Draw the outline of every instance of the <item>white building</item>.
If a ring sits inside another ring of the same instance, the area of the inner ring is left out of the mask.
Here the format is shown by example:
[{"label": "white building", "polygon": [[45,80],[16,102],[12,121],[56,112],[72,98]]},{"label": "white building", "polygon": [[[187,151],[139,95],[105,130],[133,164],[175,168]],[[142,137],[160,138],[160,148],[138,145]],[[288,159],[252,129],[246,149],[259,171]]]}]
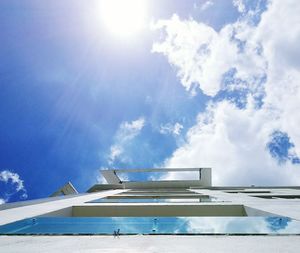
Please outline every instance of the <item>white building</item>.
[{"label": "white building", "polygon": [[[53,194],[56,197],[5,204],[0,206],[0,252],[300,252],[300,187],[258,187],[254,186],[234,187],[217,187],[211,185],[211,168],[196,168],[194,169],[158,169],[136,170],[109,170],[101,171],[108,184],[96,184],[83,194],[78,194],[70,183]],[[195,180],[154,181],[121,181],[121,173],[158,173],[167,172],[171,173],[175,172],[196,173],[199,177]]]}]

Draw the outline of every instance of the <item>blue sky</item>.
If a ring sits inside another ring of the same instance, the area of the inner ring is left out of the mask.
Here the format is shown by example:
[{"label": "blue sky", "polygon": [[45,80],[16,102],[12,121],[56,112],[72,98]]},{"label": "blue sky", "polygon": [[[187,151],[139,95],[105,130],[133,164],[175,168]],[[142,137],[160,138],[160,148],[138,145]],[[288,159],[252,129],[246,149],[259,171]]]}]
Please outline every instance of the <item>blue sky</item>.
[{"label": "blue sky", "polygon": [[[84,191],[101,179],[98,174],[98,168],[186,167],[211,166],[213,170],[215,184],[299,184],[299,152],[300,138],[297,128],[300,118],[296,115],[299,104],[299,57],[297,43],[300,37],[298,15],[299,3],[290,1],[281,7],[279,1],[224,1],[178,0],[142,1],[145,14],[142,28],[126,37],[115,36],[129,28],[125,19],[136,15],[129,0],[121,13],[118,2],[110,11],[114,21],[119,21],[116,31],[106,26],[101,14],[106,7],[105,1],[32,1],[2,0],[0,6],[0,198],[4,202],[45,197],[70,180],[79,191]],[[285,27],[294,27],[294,36],[290,36]],[[281,34],[269,26],[280,28]],[[280,14],[284,18],[277,24]]]}]

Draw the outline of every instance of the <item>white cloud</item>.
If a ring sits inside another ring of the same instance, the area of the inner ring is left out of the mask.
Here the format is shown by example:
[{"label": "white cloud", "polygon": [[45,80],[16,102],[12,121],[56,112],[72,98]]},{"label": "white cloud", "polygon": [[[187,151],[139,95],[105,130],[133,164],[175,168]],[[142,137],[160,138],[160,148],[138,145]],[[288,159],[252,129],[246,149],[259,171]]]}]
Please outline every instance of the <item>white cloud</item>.
[{"label": "white cloud", "polygon": [[112,146],[111,145],[109,159],[112,162],[113,161],[123,153],[123,148],[120,144],[116,144]]},{"label": "white cloud", "polygon": [[16,187],[16,191],[19,191],[24,190],[23,179],[22,181],[17,173],[14,173],[7,170],[5,170],[0,172],[0,181],[7,183],[8,183],[10,179],[12,183],[15,184]]},{"label": "white cloud", "polygon": [[216,185],[249,185],[254,184],[258,185],[269,184],[300,184],[300,166],[293,165],[289,162],[283,167],[279,165],[276,160],[272,158],[266,149],[266,144],[272,131],[278,127],[278,121],[274,121],[274,116],[272,112],[263,110],[256,110],[250,107],[245,109],[239,109],[230,102],[225,101],[212,106],[203,114],[199,115],[197,125],[190,129],[187,135],[187,143],[175,151],[172,156],[166,162],[166,167],[205,167],[209,166],[213,168],[213,183]]},{"label": "white cloud", "polygon": [[183,128],[183,126],[177,122],[174,126],[173,130],[173,134],[175,135],[179,135],[181,131]]},{"label": "white cloud", "polygon": [[241,37],[253,33],[246,21],[233,24],[226,25],[220,32],[216,32],[213,28],[203,23],[198,23],[192,19],[188,20],[181,20],[176,14],[169,20],[159,20],[153,27],[153,29],[160,29],[165,31],[166,35],[165,40],[161,42],[154,43],[152,52],[161,53],[167,57],[171,65],[175,66],[178,70],[177,74],[186,89],[195,92],[195,87],[199,87],[206,95],[215,96],[222,88],[222,78],[225,73],[234,68],[238,71],[236,77],[247,82],[254,90],[258,88],[255,80],[259,79],[263,76],[266,64],[263,58],[256,53],[258,45],[253,42],[246,43],[243,55],[240,51],[238,38],[233,39],[236,32]]},{"label": "white cloud", "polygon": [[[289,161],[280,166],[265,147],[270,140],[270,134],[277,130],[286,132],[295,146],[292,152],[299,156],[300,152],[300,134],[298,128],[300,124],[300,67],[300,53],[299,49],[300,37],[300,2],[295,0],[275,1],[269,3],[268,8],[262,15],[260,23],[255,27],[250,21],[251,15],[246,15],[235,23],[227,25],[218,32],[206,25],[192,20],[180,20],[178,16],[173,16],[170,20],[158,21],[156,28],[166,30],[166,36],[164,41],[154,44],[153,51],[166,55],[170,63],[176,67],[183,86],[190,90],[194,83],[207,95],[213,96],[222,89],[228,89],[222,81],[222,76],[230,69],[237,70],[233,78],[242,80],[242,84],[233,82],[230,89],[247,89],[245,108],[238,108],[232,103],[227,100],[210,104],[204,113],[199,114],[197,124],[188,131],[186,143],[177,149],[170,158],[165,161],[166,167],[186,167],[211,166],[213,170],[213,183],[223,185],[255,184],[259,185],[274,184],[280,185],[289,184],[300,185],[300,164],[293,164]],[[257,96],[264,94],[262,107],[257,107]],[[266,81],[262,81],[264,76]]]},{"label": "white cloud", "polygon": [[233,4],[237,9],[239,12],[244,13],[246,10],[245,3],[244,5],[243,0],[233,0]]},{"label": "white cloud", "polygon": [[132,139],[137,135],[139,134],[145,123],[145,119],[142,117],[138,119],[131,122],[124,122],[121,124],[117,134],[117,137],[122,140],[128,140]]},{"label": "white cloud", "polygon": [[206,1],[206,2],[202,4],[200,9],[203,11],[207,10],[209,8],[214,5],[214,2],[211,0],[210,0]]},{"label": "white cloud", "polygon": [[161,126],[159,132],[162,134],[172,134],[172,135],[176,136],[180,135],[182,128],[183,130],[183,125],[181,125],[181,124],[177,122],[173,125],[169,123]]},{"label": "white cloud", "polygon": [[145,124],[145,119],[142,117],[138,119],[131,122],[122,122],[116,134],[115,138],[115,142],[110,148],[109,161],[109,163],[111,166],[116,159],[121,157],[124,152],[124,147],[130,143],[140,132],[143,128]]},{"label": "white cloud", "polygon": [[5,184],[10,186],[10,188],[8,192],[4,192],[3,195],[4,195],[6,199],[1,199],[0,203],[1,202],[7,202],[12,195],[18,192],[22,193],[21,198],[23,198],[23,199],[27,198],[27,192],[24,186],[23,181],[17,173],[14,173],[8,170],[4,170],[0,172],[0,181],[5,183]]},{"label": "white cloud", "polygon": [[0,205],[5,203],[5,200],[1,198],[0,199]]},{"label": "white cloud", "polygon": [[194,84],[198,84],[205,93],[209,95],[214,95],[219,89],[219,79],[220,75],[206,75],[207,70],[205,66],[211,65],[210,55],[211,53],[210,45],[214,42],[218,42],[218,34],[214,29],[204,24],[191,20],[183,21],[176,15],[175,15],[169,20],[162,20],[157,22],[153,27],[155,29],[164,29],[166,33],[166,37],[164,41],[153,45],[152,52],[161,53],[167,56],[170,63],[178,69],[178,77],[180,78],[183,85],[187,90],[192,90]]},{"label": "white cloud", "polygon": [[265,56],[268,61],[268,81],[265,88],[267,95],[265,99],[266,106],[274,109],[280,112],[280,126],[283,131],[287,132],[295,144],[297,154],[300,154],[300,135],[298,128],[300,122],[299,105],[300,97],[300,53],[299,49],[300,37],[300,5],[299,1],[288,1],[275,1],[271,3],[268,11],[263,14],[261,22],[253,38],[259,40],[263,47]]}]

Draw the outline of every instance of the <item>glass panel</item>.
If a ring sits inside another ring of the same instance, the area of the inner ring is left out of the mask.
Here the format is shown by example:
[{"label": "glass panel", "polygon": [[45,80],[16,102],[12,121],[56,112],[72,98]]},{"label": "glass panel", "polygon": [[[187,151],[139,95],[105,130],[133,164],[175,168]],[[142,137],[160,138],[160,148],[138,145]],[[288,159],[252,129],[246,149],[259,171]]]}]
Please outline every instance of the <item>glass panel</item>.
[{"label": "glass panel", "polygon": [[0,226],[0,234],[12,234],[25,235],[31,234],[35,235],[50,234],[102,234],[107,235],[140,234],[232,234],[241,235],[250,234],[259,235],[272,234],[277,235],[300,234],[300,222],[286,217],[108,217],[55,217],[39,217],[27,219],[2,226]]},{"label": "glass panel", "polygon": [[208,197],[204,198],[102,198],[87,202],[88,203],[162,203],[166,202],[173,203],[190,203],[209,202],[216,202],[216,198],[213,198]]}]

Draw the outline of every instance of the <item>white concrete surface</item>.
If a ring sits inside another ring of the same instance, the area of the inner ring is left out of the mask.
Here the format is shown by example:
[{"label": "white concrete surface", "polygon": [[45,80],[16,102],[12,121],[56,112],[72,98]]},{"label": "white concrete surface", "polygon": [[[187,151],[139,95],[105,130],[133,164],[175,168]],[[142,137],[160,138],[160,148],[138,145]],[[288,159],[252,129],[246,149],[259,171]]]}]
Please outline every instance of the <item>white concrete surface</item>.
[{"label": "white concrete surface", "polygon": [[[99,252],[103,253],[110,252],[128,252],[133,253],[137,252],[154,253],[162,252],[183,253],[206,253],[231,252],[259,253],[264,252],[279,253],[300,252],[300,236],[284,236],[280,235],[276,236],[180,236],[137,235],[133,236],[122,236],[114,238],[113,236],[0,236],[0,253],[19,252],[61,252],[65,253],[72,252]],[[141,207],[146,206],[158,208],[160,206],[165,206],[176,209],[182,206],[188,209],[196,206],[204,208],[212,205],[215,210],[218,205],[221,209],[233,205],[244,205],[249,215],[266,215],[270,214],[287,216],[295,219],[300,220],[300,199],[265,199],[256,197],[252,197],[253,193],[226,193],[224,189],[212,190],[214,189],[193,189],[192,192],[196,192],[213,197],[216,197],[219,202],[181,203],[114,203],[85,203],[85,202],[104,197],[125,192],[128,190],[109,190],[82,195],[75,197],[63,199],[59,199],[49,202],[42,202],[38,200],[33,205],[19,206],[10,209],[0,210],[0,225],[26,218],[42,215],[72,215],[72,208],[87,208],[101,206],[105,207],[110,206],[115,209],[119,209],[123,206],[137,206]],[[270,194],[283,195],[300,195],[300,189],[270,189]],[[255,195],[264,195],[267,193],[255,193]],[[176,191],[171,194],[176,195]],[[137,191],[137,195],[142,194]],[[249,190],[257,190],[254,188]],[[103,215],[103,211],[99,214]],[[211,215],[211,213],[205,215]]]},{"label": "white concrete surface", "polygon": [[211,186],[211,168],[152,168],[148,169],[117,169],[99,170],[102,175],[106,180],[108,184],[120,184],[124,183],[122,182],[117,174],[127,173],[147,173],[164,172],[162,173],[169,172],[189,172],[193,171],[195,172],[199,172],[198,185],[206,186],[207,187]]},{"label": "white concrete surface", "polygon": [[[300,199],[265,199],[256,197],[252,197],[253,193],[227,193],[223,191],[215,190],[206,190],[194,190],[193,191],[214,197],[221,201],[226,201],[232,204],[240,204],[251,208],[260,210],[269,213],[276,215],[285,216],[298,220],[300,220]],[[271,189],[271,194],[260,194],[263,195],[299,195],[300,191],[291,189]],[[254,195],[259,195],[258,193]],[[222,205],[222,203],[219,204]]]},{"label": "white concrete surface", "polygon": [[3,225],[9,223],[27,218],[43,215],[53,212],[59,212],[59,210],[65,209],[67,210],[62,212],[62,216],[72,216],[72,206],[79,205],[83,205],[86,201],[90,201],[99,198],[101,198],[126,191],[127,190],[107,190],[109,191],[104,191],[85,195],[81,195],[73,198],[59,199],[55,201],[40,203],[30,205],[26,206],[22,206],[4,210],[0,210],[0,225]]},{"label": "white concrete surface", "polygon": [[299,253],[300,249],[300,237],[294,236],[140,236],[122,236],[118,238],[111,236],[0,236],[0,252],[7,253],[16,253],[20,252],[24,253],[28,252],[32,253],[39,252],[47,253],[54,252],[62,252],[67,253],[71,252],[108,253],[137,253],[158,253],[162,252],[181,253],[219,253],[224,252],[237,253],[261,253],[265,252],[278,253]]}]

